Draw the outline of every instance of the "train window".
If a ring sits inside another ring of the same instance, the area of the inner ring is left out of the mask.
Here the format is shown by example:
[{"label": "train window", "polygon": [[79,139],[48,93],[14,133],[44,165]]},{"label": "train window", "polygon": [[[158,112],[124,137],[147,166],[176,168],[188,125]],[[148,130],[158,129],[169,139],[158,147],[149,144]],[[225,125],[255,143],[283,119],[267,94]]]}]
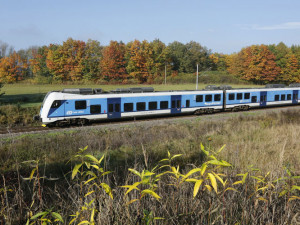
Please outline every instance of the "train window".
[{"label": "train window", "polygon": [[108,107],[108,112],[114,112],[114,105],[113,104],[109,104]]},{"label": "train window", "polygon": [[221,94],[217,94],[215,95],[214,96],[214,101],[221,101]]},{"label": "train window", "polygon": [[90,108],[90,113],[93,114],[100,114],[101,112],[101,105],[91,105]]},{"label": "train window", "polygon": [[61,105],[61,100],[57,100],[53,101],[53,102],[51,106],[51,108],[59,108]]},{"label": "train window", "polygon": [[244,93],[244,99],[250,99],[250,93]]},{"label": "train window", "polygon": [[291,94],[288,94],[287,96],[287,100],[291,100]]},{"label": "train window", "polygon": [[275,95],[275,96],[274,100],[277,101],[279,101],[279,95]]},{"label": "train window", "polygon": [[196,95],[196,102],[203,102],[203,95]]},{"label": "train window", "polygon": [[115,104],[115,112],[120,112],[120,104]]},{"label": "train window", "polygon": [[229,94],[229,100],[235,100],[235,95],[236,94],[233,93]]},{"label": "train window", "polygon": [[186,106],[187,108],[190,107],[190,100],[186,100]]},{"label": "train window", "polygon": [[181,108],[181,100],[177,100],[177,108]]},{"label": "train window", "polygon": [[133,103],[124,103],[124,112],[129,112],[133,111]]},{"label": "train window", "polygon": [[206,103],[207,102],[211,102],[212,100],[212,95],[206,95],[205,98]]},{"label": "train window", "polygon": [[161,101],[160,104],[160,109],[168,109],[168,101]]},{"label": "train window", "polygon": [[284,95],[286,94],[282,94],[281,97],[281,101],[284,101],[286,96]]},{"label": "train window", "polygon": [[251,102],[254,103],[258,102],[257,101],[257,96],[252,96],[251,98]]},{"label": "train window", "polygon": [[146,103],[144,102],[138,102],[137,105],[137,111],[144,111],[146,108]]},{"label": "train window", "polygon": [[75,109],[77,110],[82,109],[86,109],[86,101],[84,100],[82,101],[75,101]]},{"label": "train window", "polygon": [[148,106],[149,110],[156,110],[157,108],[157,102],[149,102],[149,106],[148,104],[149,108]]},{"label": "train window", "polygon": [[243,96],[243,94],[241,93],[237,93],[237,100],[242,100]]}]

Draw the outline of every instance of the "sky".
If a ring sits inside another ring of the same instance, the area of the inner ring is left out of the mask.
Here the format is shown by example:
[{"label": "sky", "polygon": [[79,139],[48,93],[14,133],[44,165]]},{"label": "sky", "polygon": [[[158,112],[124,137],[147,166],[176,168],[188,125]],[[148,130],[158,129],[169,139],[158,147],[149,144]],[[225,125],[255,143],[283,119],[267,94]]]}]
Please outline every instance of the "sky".
[{"label": "sky", "polygon": [[167,44],[178,41],[184,44],[194,40],[214,52],[229,54],[238,52],[243,48],[255,44],[277,44],[283,41],[287,46],[300,45],[300,0],[50,0],[0,0],[0,42],[4,42],[18,50],[36,46],[48,45],[52,43],[61,44],[69,38],[86,41],[90,39],[99,41],[101,45],[108,45],[111,40],[121,41],[127,43],[136,39],[141,41],[145,40],[150,41],[158,39]]}]

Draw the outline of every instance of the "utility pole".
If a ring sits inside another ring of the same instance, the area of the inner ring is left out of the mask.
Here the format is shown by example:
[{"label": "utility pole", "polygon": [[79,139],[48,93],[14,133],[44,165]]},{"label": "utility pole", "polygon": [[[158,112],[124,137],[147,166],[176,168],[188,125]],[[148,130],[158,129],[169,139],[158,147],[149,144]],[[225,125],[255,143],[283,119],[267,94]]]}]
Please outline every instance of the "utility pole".
[{"label": "utility pole", "polygon": [[196,78],[196,90],[198,90],[198,65],[197,63],[197,67]]},{"label": "utility pole", "polygon": [[166,82],[167,72],[167,67],[165,62],[165,81],[164,82],[166,86]]}]

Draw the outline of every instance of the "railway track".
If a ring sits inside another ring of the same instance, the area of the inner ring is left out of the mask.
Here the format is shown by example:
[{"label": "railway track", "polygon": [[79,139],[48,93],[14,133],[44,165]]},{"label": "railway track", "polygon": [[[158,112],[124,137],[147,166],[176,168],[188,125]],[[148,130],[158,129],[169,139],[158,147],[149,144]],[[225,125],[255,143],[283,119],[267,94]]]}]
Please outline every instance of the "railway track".
[{"label": "railway track", "polygon": [[[172,121],[180,119],[189,119],[198,118],[199,115],[182,114],[178,115],[167,116],[138,118],[134,119],[132,118],[124,120],[104,121],[95,122],[82,126],[78,125],[78,126],[50,127],[44,127],[40,126],[34,127],[30,126],[18,127],[14,127],[0,128],[0,138],[3,137],[20,135],[24,134],[49,132],[56,131],[78,130],[94,128],[96,127],[98,128],[105,127],[120,126],[130,124],[137,124],[145,122],[153,122]],[[246,112],[256,112],[263,111],[267,112],[289,110],[300,110],[300,105],[293,106],[283,106],[268,108],[263,108],[251,109],[247,111],[232,112],[232,111],[219,112],[211,114],[203,114],[199,116],[206,118],[211,118],[206,116],[219,117],[224,114],[242,114]]]}]

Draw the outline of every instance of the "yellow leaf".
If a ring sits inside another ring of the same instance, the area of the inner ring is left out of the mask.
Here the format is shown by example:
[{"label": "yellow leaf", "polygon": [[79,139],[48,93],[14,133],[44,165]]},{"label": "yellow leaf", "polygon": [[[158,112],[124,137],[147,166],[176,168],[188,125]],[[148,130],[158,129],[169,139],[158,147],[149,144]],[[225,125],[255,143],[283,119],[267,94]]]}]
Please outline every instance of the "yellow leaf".
[{"label": "yellow leaf", "polygon": [[188,178],[188,177],[197,172],[201,171],[201,168],[197,168],[193,169],[186,174],[183,178],[184,179]]},{"label": "yellow leaf", "polygon": [[205,186],[209,191],[210,193],[212,190],[212,189],[210,185],[205,185]]},{"label": "yellow leaf", "polygon": [[234,183],[233,184],[233,185],[242,184],[242,181],[238,181]]},{"label": "yellow leaf", "polygon": [[154,197],[155,197],[158,201],[161,197],[154,192],[154,191],[147,189],[142,191],[142,196],[144,196],[144,194],[149,194]]},{"label": "yellow leaf", "polygon": [[214,189],[216,193],[218,193],[217,186],[216,178],[215,177],[212,173],[208,173],[208,176],[211,182],[212,186]]},{"label": "yellow leaf", "polygon": [[72,174],[72,179],[75,179],[73,178],[77,175],[79,168],[83,165],[81,164],[76,164],[73,169]]},{"label": "yellow leaf", "polygon": [[134,202],[140,200],[138,199],[134,199],[130,201],[125,205],[129,205]]},{"label": "yellow leaf", "polygon": [[202,179],[197,181],[196,182],[194,187],[193,196],[195,198],[203,181]]}]

